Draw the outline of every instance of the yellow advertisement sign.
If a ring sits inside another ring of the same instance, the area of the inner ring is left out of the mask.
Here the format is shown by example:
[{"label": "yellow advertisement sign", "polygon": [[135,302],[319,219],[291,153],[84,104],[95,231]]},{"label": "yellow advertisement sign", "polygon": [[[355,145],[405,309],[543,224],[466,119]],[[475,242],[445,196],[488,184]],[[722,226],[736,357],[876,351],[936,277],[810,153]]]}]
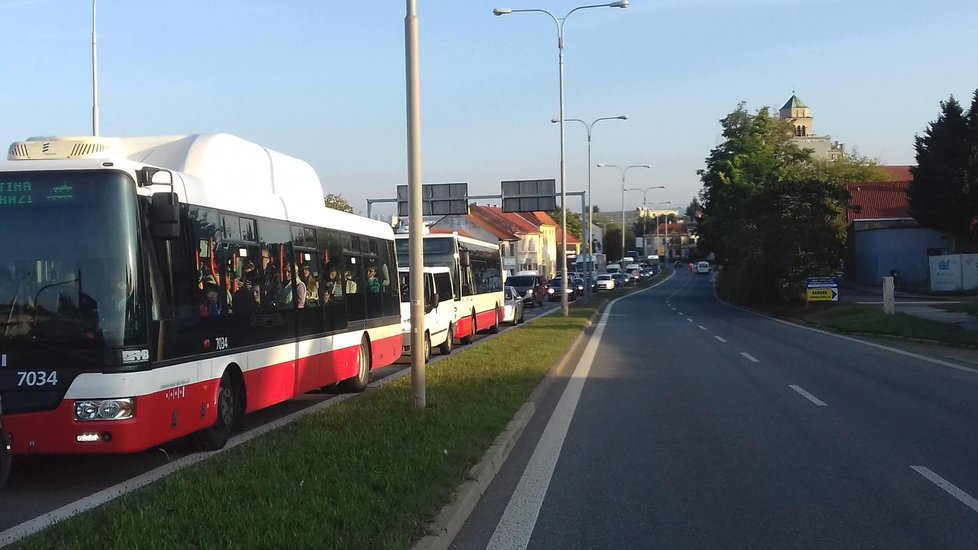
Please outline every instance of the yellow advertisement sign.
[{"label": "yellow advertisement sign", "polygon": [[809,302],[820,301],[838,301],[838,291],[834,288],[807,288],[807,298]]}]

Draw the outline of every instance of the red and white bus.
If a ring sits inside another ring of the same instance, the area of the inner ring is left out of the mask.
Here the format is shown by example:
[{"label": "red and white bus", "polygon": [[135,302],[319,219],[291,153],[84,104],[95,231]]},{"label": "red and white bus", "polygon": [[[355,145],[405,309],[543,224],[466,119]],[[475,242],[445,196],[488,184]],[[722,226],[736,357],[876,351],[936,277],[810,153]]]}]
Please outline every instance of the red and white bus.
[{"label": "red and white bus", "polygon": [[[471,342],[473,335],[480,331],[497,332],[503,312],[504,302],[502,266],[500,251],[497,244],[460,235],[456,233],[428,233],[423,236],[424,267],[447,267],[451,270],[455,295],[455,316],[449,332],[464,345]],[[399,266],[407,266],[409,258],[409,239],[407,234],[395,234]]]},{"label": "red and white bus", "polygon": [[35,138],[11,145],[7,162],[0,162],[0,378],[5,430],[11,435],[14,453],[134,453],[194,433],[205,450],[222,447],[244,414],[341,381],[353,392],[366,388],[371,369],[388,365],[400,357],[401,333],[394,234],[387,224],[325,208],[320,181],[309,164],[226,134],[144,138]]}]

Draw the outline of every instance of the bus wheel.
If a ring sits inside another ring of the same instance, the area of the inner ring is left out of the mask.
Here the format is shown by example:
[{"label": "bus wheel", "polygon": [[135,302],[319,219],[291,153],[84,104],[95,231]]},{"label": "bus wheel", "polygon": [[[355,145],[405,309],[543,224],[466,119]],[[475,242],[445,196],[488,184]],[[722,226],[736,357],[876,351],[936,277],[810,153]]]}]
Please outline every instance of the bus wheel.
[{"label": "bus wheel", "polygon": [[225,372],[221,380],[218,392],[216,405],[217,417],[214,425],[196,433],[195,437],[199,448],[205,451],[215,451],[224,447],[231,436],[235,427],[241,420],[240,416],[244,409],[242,400],[243,394],[235,383],[230,372]]},{"label": "bus wheel", "polygon": [[427,364],[431,357],[432,353],[430,337],[428,332],[426,332],[424,338],[424,363]]},{"label": "bus wheel", "polygon": [[357,375],[342,382],[341,387],[343,391],[354,393],[363,392],[368,386],[370,379],[370,360],[369,347],[366,339],[362,340],[359,348],[357,361],[358,367]]},{"label": "bus wheel", "polygon": [[476,332],[476,318],[474,313],[471,318],[471,327],[470,332],[466,335],[459,339],[462,344],[470,344],[473,340],[473,338]]},{"label": "bus wheel", "polygon": [[454,330],[454,325],[450,323],[447,336],[445,340],[439,347],[439,351],[441,355],[448,355],[452,352],[453,344]]},{"label": "bus wheel", "polygon": [[499,310],[498,305],[495,310],[495,320],[494,325],[490,327],[489,332],[491,334],[496,334],[499,332],[500,318]]}]

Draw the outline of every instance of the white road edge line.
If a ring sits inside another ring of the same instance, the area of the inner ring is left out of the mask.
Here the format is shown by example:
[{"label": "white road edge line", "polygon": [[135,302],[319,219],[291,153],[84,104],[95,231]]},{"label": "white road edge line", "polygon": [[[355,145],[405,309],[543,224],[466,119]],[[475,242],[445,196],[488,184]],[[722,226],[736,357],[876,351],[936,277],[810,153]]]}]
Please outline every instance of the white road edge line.
[{"label": "white road edge line", "polygon": [[823,407],[827,406],[827,404],[816,397],[799,386],[791,384],[789,387],[813,403],[818,406]]},{"label": "white road edge line", "polygon": [[499,550],[526,549],[532,534],[566,436],[576,410],[577,405],[609,318],[609,314],[618,300],[640,294],[668,281],[672,275],[643,290],[616,299],[609,304],[602,316],[556,406],[514,492],[511,496],[488,544],[487,549]]},{"label": "white road edge line", "polygon": [[760,361],[749,354],[745,352],[743,352],[740,354],[749,360],[756,363]]},{"label": "white road edge line", "polygon": [[717,340],[723,343],[727,343],[727,340],[719,336],[714,336]]},{"label": "white road edge line", "polygon": [[907,357],[909,357],[934,364],[974,374],[978,374],[978,370],[942,360],[872,342],[819,329],[798,324],[744,308],[727,302],[720,299],[715,292],[715,298],[722,304],[734,309],[779,323],[801,329],[837,338],[874,348],[883,350]]},{"label": "white road edge line", "polygon": [[912,469],[957,499],[976,512],[978,512],[978,501],[962,490],[929,469],[923,466],[918,466],[910,465]]}]

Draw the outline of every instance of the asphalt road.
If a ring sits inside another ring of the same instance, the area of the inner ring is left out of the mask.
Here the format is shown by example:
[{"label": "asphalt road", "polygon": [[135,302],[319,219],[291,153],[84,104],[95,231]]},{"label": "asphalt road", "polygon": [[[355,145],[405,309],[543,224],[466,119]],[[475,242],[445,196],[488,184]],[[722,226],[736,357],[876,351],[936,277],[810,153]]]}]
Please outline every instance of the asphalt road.
[{"label": "asphalt road", "polygon": [[454,548],[978,548],[978,370],[963,370],[766,319],[716,302],[709,277],[680,271],[665,283],[619,301],[596,331],[592,362],[586,349],[578,369],[554,386],[501,471],[455,541]]},{"label": "asphalt road", "polygon": [[[9,483],[0,493],[0,536],[8,529],[117,484],[138,476],[194,452],[185,439],[168,444],[163,447],[132,455],[15,457]],[[282,404],[248,415],[245,419],[245,432],[317,404],[335,398],[335,394],[324,392],[303,395]],[[373,371],[372,380],[385,378],[410,367],[410,358],[403,358],[394,365]],[[527,321],[559,308],[559,303],[545,303],[543,307],[527,308],[525,314]],[[457,346],[453,353],[463,353],[468,347],[477,346],[489,336],[477,335],[474,343],[469,346]],[[429,365],[440,360],[437,351]],[[501,332],[517,329],[520,327],[505,327]]]}]

